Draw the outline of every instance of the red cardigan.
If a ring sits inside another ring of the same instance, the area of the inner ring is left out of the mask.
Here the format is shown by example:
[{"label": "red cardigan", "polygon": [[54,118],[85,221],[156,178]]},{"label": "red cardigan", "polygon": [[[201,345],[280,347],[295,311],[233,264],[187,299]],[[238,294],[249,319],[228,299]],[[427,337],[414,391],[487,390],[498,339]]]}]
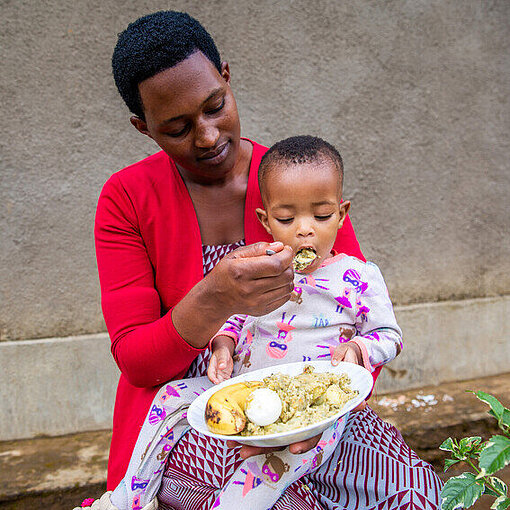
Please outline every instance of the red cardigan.
[{"label": "red cardigan", "polygon": [[[202,350],[190,346],[174,328],[170,311],[203,276],[202,253],[200,231],[193,205],[186,187],[172,160],[161,151],[111,176],[104,186],[98,202],[95,225],[96,252],[101,290],[103,313],[112,344],[112,353],[121,372],[116,398],[113,421],[113,432],[108,469],[108,490],[113,489],[123,477],[139,432],[154,396],[162,383],[183,377],[191,363]],[[262,206],[257,180],[257,172],[260,160],[267,148],[253,142],[253,150],[245,206],[244,231],[247,245],[262,240],[272,241],[257,219],[255,209]],[[335,250],[364,259],[348,216],[335,242]]]}]

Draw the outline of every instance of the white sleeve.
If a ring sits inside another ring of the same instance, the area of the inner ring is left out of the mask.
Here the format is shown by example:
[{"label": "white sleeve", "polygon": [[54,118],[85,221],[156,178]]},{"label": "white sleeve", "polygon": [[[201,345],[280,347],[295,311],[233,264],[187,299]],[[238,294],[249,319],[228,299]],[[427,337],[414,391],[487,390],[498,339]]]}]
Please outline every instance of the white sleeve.
[{"label": "white sleeve", "polygon": [[370,364],[364,363],[372,372],[376,367],[386,364],[397,356],[403,347],[402,340],[402,332],[397,323],[384,279],[378,267],[370,262],[366,262],[363,280],[367,284],[366,288],[358,294],[356,302],[356,332],[358,344],[363,352],[364,361],[367,356]]}]

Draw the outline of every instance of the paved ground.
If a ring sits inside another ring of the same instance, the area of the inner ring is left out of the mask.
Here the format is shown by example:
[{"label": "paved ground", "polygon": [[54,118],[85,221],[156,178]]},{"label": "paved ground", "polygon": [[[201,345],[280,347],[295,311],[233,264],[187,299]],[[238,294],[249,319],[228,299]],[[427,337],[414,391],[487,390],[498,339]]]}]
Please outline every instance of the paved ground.
[{"label": "paved ground", "polygon": [[105,491],[106,469],[109,444],[112,431],[96,431],[72,435],[48,438],[41,438],[19,441],[0,442],[0,509],[5,510],[36,508],[53,509],[70,509],[79,504],[85,497],[95,497]]},{"label": "paved ground", "polygon": [[[53,438],[41,438],[0,443],[0,510],[31,509],[68,510],[79,504],[86,497],[97,497],[105,490],[106,464],[111,431],[97,431]],[[371,400],[372,407],[386,420],[395,424],[409,443],[421,456],[432,464],[443,479],[463,471],[463,466],[442,474],[445,456],[437,447],[449,436],[460,438],[469,435],[480,435],[485,438],[496,432],[494,420],[487,415],[487,407],[465,390],[482,390],[495,395],[508,407],[510,403],[510,373],[494,377],[444,385],[382,396],[374,395]],[[489,510],[491,499],[487,497],[474,508],[478,510]],[[503,478],[510,486],[510,466],[504,472]]]},{"label": "paved ground", "polygon": [[[371,405],[381,417],[397,426],[410,446],[423,458],[432,464],[441,478],[445,481],[450,477],[469,470],[468,466],[462,463],[455,465],[444,474],[443,470],[446,453],[438,449],[439,445],[448,437],[460,438],[468,436],[479,436],[486,439],[499,432],[494,419],[487,414],[488,407],[467,390],[481,390],[496,396],[506,407],[510,407],[510,373],[493,377],[424,388],[374,398]],[[494,499],[484,495],[472,508],[476,510],[489,510]],[[510,465],[497,474],[510,486]]]}]

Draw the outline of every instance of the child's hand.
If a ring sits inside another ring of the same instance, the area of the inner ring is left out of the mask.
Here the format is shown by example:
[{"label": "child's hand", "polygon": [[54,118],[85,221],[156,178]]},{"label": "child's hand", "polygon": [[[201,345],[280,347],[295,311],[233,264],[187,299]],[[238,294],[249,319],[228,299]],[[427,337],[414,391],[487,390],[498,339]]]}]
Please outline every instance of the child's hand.
[{"label": "child's hand", "polygon": [[363,363],[361,350],[358,345],[354,342],[347,342],[341,344],[335,348],[332,356],[331,361],[333,365],[337,365],[341,361],[349,362],[361,365],[363,366]]},{"label": "child's hand", "polygon": [[[363,366],[363,362],[361,350],[358,345],[354,342],[346,342],[336,347],[331,358],[332,365],[337,365],[341,361],[349,362],[358,364]],[[362,411],[366,406],[366,401],[362,401],[353,411],[355,412]]]},{"label": "child's hand", "polygon": [[207,374],[209,378],[214,384],[218,384],[230,378],[233,370],[233,357],[234,343],[231,338],[224,336],[219,336],[214,339],[212,346],[212,354],[209,363]]}]

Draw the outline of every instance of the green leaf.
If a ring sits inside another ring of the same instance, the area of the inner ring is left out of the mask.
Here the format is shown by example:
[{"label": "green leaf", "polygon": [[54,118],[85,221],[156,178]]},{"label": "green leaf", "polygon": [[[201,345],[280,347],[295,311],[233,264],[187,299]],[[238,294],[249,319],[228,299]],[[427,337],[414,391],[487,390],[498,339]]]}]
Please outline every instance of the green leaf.
[{"label": "green leaf", "polygon": [[509,428],[510,430],[510,410],[506,408],[504,408],[502,415],[498,417],[491,409],[488,413],[489,414],[495,418],[498,422],[499,427],[507,433]]},{"label": "green leaf", "polygon": [[482,438],[479,436],[474,436],[470,437],[467,437],[460,440],[459,446],[462,447],[468,446],[469,447],[476,445],[477,445],[481,442]]},{"label": "green leaf", "polygon": [[497,498],[493,504],[490,508],[494,510],[505,510],[509,508],[510,506],[510,498],[504,497],[506,496],[502,496],[498,498]]},{"label": "green leaf", "polygon": [[508,491],[508,487],[504,481],[496,477],[490,477],[490,483],[498,490],[506,496]]},{"label": "green leaf", "polygon": [[506,408],[505,408],[503,412],[502,418],[499,421],[501,427],[501,423],[504,426],[508,428],[510,428],[510,410]]},{"label": "green leaf", "polygon": [[461,461],[457,459],[446,459],[445,461],[444,472],[445,472],[453,465]]},{"label": "green leaf", "polygon": [[488,495],[492,496],[496,498],[500,497],[500,494],[499,494],[492,489],[486,485],[484,490],[483,495]]},{"label": "green leaf", "polygon": [[475,456],[479,450],[479,446],[482,440],[482,438],[478,436],[473,437],[469,437],[461,439],[459,443],[459,449],[458,456],[465,459],[466,458]]},{"label": "green leaf", "polygon": [[441,491],[442,503],[441,510],[453,510],[467,508],[473,505],[478,498],[483,494],[484,488],[484,483],[482,480],[478,480],[473,473],[468,472],[458,476],[450,478],[446,483]]},{"label": "green leaf", "polygon": [[486,444],[485,448],[480,452],[479,465],[482,471],[479,476],[483,474],[483,476],[492,474],[501,469],[510,463],[510,439],[504,436],[496,435],[491,438]]},{"label": "green leaf", "polygon": [[495,416],[498,420],[502,417],[505,407],[501,404],[497,398],[493,396],[482,391],[479,391],[474,394],[478,399],[488,404],[493,412]]},{"label": "green leaf", "polygon": [[439,449],[446,451],[450,451],[453,452],[457,450],[456,446],[453,441],[451,437],[448,437],[439,447]]},{"label": "green leaf", "polygon": [[[483,495],[489,495],[501,500],[501,498],[506,498],[508,489],[506,484],[500,479],[496,477],[489,477],[489,480],[493,487],[499,491],[499,493],[495,491],[486,485]],[[504,496],[501,496],[503,492]],[[496,508],[498,507],[493,507]]]}]

